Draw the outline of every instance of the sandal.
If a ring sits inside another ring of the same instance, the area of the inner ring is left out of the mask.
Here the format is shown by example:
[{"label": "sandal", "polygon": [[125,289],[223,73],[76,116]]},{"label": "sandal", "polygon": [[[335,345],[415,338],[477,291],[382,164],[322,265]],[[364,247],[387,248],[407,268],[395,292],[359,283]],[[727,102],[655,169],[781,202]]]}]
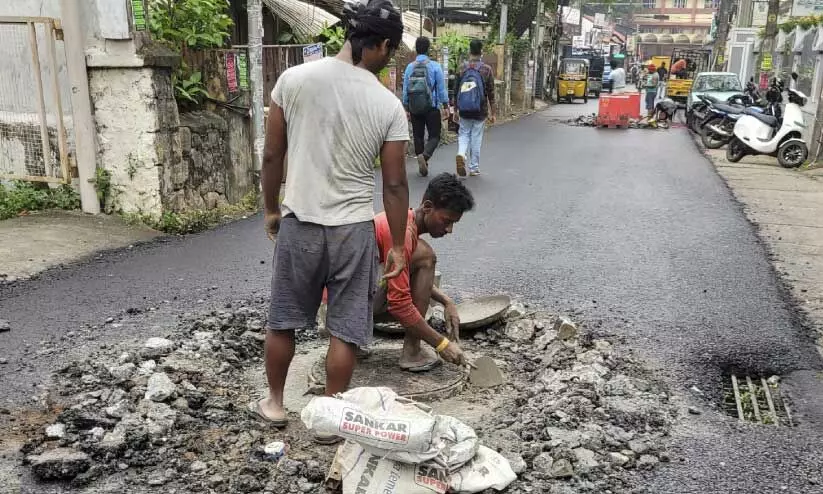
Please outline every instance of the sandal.
[{"label": "sandal", "polygon": [[285,428],[288,424],[288,418],[278,419],[272,419],[266,416],[263,411],[261,407],[261,400],[256,400],[249,403],[247,408],[250,413],[256,418],[262,419],[277,428]]},{"label": "sandal", "polygon": [[333,445],[343,441],[342,437],[331,434],[314,433],[313,438],[314,442],[321,445]]}]

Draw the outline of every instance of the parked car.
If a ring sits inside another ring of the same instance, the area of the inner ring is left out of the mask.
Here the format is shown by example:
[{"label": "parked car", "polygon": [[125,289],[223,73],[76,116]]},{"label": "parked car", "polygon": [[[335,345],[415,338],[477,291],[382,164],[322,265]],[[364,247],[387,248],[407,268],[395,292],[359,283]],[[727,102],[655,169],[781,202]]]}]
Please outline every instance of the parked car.
[{"label": "parked car", "polygon": [[740,94],[744,92],[743,87],[736,73],[728,72],[703,72],[696,75],[693,83],[687,98],[687,111],[689,111],[694,103],[698,101],[698,95],[709,96],[719,101],[726,101],[732,96]]}]

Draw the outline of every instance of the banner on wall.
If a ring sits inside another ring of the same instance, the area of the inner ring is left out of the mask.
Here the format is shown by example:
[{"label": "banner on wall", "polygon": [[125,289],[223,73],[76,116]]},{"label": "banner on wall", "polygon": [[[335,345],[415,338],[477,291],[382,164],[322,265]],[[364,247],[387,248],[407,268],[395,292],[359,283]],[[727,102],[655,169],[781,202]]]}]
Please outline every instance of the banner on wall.
[{"label": "banner on wall", "polygon": [[823,0],[793,0],[792,7],[791,16],[794,17],[823,14]]}]

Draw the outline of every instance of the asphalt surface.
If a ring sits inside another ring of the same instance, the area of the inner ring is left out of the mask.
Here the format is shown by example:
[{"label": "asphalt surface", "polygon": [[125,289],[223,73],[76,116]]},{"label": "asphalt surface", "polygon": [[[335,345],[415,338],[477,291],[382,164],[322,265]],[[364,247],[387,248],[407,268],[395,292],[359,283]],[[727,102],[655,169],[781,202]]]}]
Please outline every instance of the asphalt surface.
[{"label": "asphalt surface", "polygon": [[[561,106],[488,131],[483,149],[482,176],[467,181],[477,200],[476,211],[466,214],[450,238],[434,241],[445,288],[459,298],[504,292],[549,309],[575,312],[590,327],[623,343],[668,383],[684,415],[671,440],[672,462],[639,482],[649,493],[823,493],[823,432],[820,376],[821,360],[770,265],[766,250],[711,164],[699,153],[686,130],[603,130],[565,126],[562,119],[596,111],[596,102]],[[20,406],[32,399],[32,389],[66,358],[117,341],[168,332],[178,314],[222,306],[233,300],[268,295],[271,245],[263,234],[259,216],[199,235],[164,240],[43,275],[40,279],[0,290],[0,317],[10,320],[13,330],[0,336],[0,354],[10,362],[0,368],[0,405]],[[792,428],[741,425],[717,409],[725,374],[782,375],[799,426]],[[454,145],[438,149],[430,172],[453,171]],[[411,198],[419,200],[426,183],[409,163]],[[42,341],[54,341],[56,352],[38,356]],[[66,333],[87,328],[91,335],[60,340]],[[701,415],[685,414],[687,404],[703,410]],[[124,313],[129,308],[156,310],[130,315]],[[688,391],[696,385],[703,395]]]}]

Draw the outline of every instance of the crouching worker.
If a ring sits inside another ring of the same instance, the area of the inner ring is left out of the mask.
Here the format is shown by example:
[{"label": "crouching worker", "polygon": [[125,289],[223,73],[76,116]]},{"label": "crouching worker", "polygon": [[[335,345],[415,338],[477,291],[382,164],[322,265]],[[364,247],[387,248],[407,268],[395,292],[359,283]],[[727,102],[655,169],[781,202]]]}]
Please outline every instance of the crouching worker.
[{"label": "crouching worker", "polygon": [[[440,238],[453,232],[453,225],[460,220],[464,212],[471,210],[474,206],[473,194],[452,174],[442,173],[431,180],[418,207],[409,211],[405,244],[406,266],[399,276],[380,283],[375,296],[375,320],[394,319],[404,327],[405,335],[403,348],[399,363],[400,367],[411,372],[421,372],[429,370],[440,364],[442,359],[457,365],[466,365],[466,359],[458,343],[460,321],[454,301],[435,286],[436,255],[429,243],[418,237],[427,233],[433,238]],[[392,237],[385,213],[381,213],[374,218],[379,255],[381,266],[385,263],[392,246]],[[441,335],[426,322],[425,316],[432,300],[444,306],[448,336]],[[431,348],[421,343],[426,342]]]}]

